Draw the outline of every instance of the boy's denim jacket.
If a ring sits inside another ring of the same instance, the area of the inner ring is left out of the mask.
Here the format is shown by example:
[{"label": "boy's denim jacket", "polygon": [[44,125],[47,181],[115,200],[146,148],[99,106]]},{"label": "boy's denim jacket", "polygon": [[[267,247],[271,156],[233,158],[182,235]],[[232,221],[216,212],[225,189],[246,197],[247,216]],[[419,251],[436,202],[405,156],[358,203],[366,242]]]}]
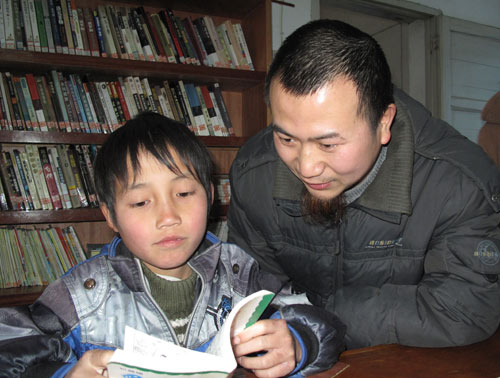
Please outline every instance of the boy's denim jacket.
[{"label": "boy's denim jacket", "polygon": [[[64,376],[85,351],[96,348],[113,349],[123,346],[125,325],[129,326],[159,338],[179,344],[167,318],[150,294],[139,260],[130,253],[120,238],[115,238],[103,248],[100,254],[80,264],[49,286],[35,303],[29,306],[0,309],[0,375],[12,377],[31,373],[35,376]],[[282,285],[275,277],[260,271],[256,262],[240,248],[233,244],[222,243],[209,233],[197,252],[188,263],[198,275],[196,302],[186,334],[185,346],[191,349],[203,350],[220,327],[232,307],[245,296],[263,288],[277,293]],[[327,369],[336,361],[343,345],[344,326],[332,315],[309,305],[295,304],[281,307],[280,316],[286,319],[292,330],[300,340],[307,353],[299,365],[301,374],[308,375]],[[280,294],[277,298],[286,299],[284,294]],[[291,294],[288,299],[298,297]]]}]

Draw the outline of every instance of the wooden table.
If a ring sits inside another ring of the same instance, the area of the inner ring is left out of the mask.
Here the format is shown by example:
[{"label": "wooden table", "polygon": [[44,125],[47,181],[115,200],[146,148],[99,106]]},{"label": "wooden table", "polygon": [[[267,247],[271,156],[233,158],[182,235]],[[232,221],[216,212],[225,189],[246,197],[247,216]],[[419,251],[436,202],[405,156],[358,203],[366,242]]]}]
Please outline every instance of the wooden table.
[{"label": "wooden table", "polygon": [[462,347],[436,348],[425,348],[407,347],[395,344],[370,347],[347,351],[342,354],[338,363],[331,370],[312,376],[316,378],[386,378],[444,378],[448,377],[459,378],[495,378],[500,377],[500,327],[494,336],[482,342]]}]

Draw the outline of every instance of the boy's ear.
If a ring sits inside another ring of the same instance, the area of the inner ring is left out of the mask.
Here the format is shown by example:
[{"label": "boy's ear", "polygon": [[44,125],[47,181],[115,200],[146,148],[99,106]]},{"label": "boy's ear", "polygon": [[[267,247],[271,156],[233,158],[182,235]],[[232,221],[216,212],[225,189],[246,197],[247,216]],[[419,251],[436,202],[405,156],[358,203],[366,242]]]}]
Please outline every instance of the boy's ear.
[{"label": "boy's ear", "polygon": [[107,224],[113,231],[118,232],[118,230],[114,223],[113,219],[112,219],[110,211],[108,207],[104,204],[100,204],[100,207],[101,211],[105,218]]}]

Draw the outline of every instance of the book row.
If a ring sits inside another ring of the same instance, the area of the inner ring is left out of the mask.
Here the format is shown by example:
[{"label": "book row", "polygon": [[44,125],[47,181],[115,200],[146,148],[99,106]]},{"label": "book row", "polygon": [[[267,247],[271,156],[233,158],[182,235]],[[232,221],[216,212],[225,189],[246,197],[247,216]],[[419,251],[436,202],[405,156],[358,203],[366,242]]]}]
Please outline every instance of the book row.
[{"label": "book row", "polygon": [[3,247],[0,250],[0,288],[7,288],[25,286],[47,285],[57,279],[72,267],[87,259],[73,226],[63,227],[54,227],[30,229],[20,228],[0,228],[0,242]]},{"label": "book row", "polygon": [[136,76],[119,77],[113,81],[94,81],[88,75],[66,74],[52,69],[48,74],[38,75],[30,73],[15,75],[8,72],[0,72],[0,125],[3,130],[53,131],[96,133],[109,133],[131,118],[144,111],[153,111],[184,123],[198,136],[232,136],[234,132],[232,125],[219,84],[199,85],[182,81],[163,81],[155,82]]},{"label": "book row", "polygon": [[0,207],[2,211],[45,210],[71,209],[85,207],[98,207],[98,202],[94,187],[94,173],[92,164],[97,150],[96,145],[39,145],[28,144],[24,145],[1,145],[0,162]]},{"label": "book row", "polygon": [[254,70],[253,65],[241,24],[226,20],[217,25],[211,16],[189,17],[177,17],[171,9],[167,9],[151,12],[142,7],[117,6],[108,4],[95,7],[77,7],[74,0],[0,0],[0,48],[81,55],[210,66]]}]

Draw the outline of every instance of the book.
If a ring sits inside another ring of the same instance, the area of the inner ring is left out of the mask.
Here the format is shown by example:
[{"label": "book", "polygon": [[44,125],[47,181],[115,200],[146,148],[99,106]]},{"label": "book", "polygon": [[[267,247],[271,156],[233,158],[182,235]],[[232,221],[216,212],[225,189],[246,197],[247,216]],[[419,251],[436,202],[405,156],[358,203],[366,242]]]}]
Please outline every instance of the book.
[{"label": "book", "polygon": [[202,106],[203,113],[205,117],[209,131],[210,135],[215,136],[223,136],[218,118],[212,101],[209,95],[208,89],[205,85],[203,90],[202,86],[195,86],[196,90]]},{"label": "book", "polygon": [[18,183],[13,170],[13,167],[10,162],[7,158],[5,151],[0,151],[0,170],[3,187],[6,194],[8,206],[9,209],[17,211],[20,210],[24,210],[24,203],[22,200]]},{"label": "book", "polygon": [[112,38],[117,51],[118,56],[122,59],[128,59],[128,53],[125,47],[124,43],[123,38],[116,14],[115,7],[111,5],[105,5],[104,8],[106,12],[110,28]]},{"label": "book", "polygon": [[81,207],[80,196],[78,190],[76,179],[72,168],[70,162],[67,152],[67,146],[62,144],[58,144],[54,147],[57,149],[57,155],[55,158],[59,161],[62,171],[68,192],[71,203],[71,208],[77,208]]},{"label": "book", "polygon": [[55,146],[47,146],[48,158],[51,166],[54,173],[54,177],[56,185],[62,201],[63,208],[68,209],[72,209],[72,203],[64,175],[58,152]]},{"label": "book", "polygon": [[203,108],[200,99],[193,83],[185,83],[184,88],[187,95],[188,101],[191,107],[191,109],[196,125],[197,135],[204,136],[210,135],[206,120],[203,112]]},{"label": "book", "polygon": [[52,168],[52,166],[50,163],[48,151],[47,147],[42,146],[37,149],[39,154],[43,172],[49,193],[51,202],[54,210],[58,210],[63,208],[63,206],[56,180],[56,174]]},{"label": "book", "polygon": [[16,49],[15,42],[15,30],[13,10],[13,2],[9,1],[2,2],[4,7],[3,10],[4,20],[5,42],[5,48],[10,49]]},{"label": "book", "polygon": [[82,9],[86,32],[89,46],[90,54],[92,56],[99,57],[100,55],[99,43],[96,30],[95,29],[94,19],[93,15],[93,11],[88,7],[81,8]]},{"label": "book", "polygon": [[22,97],[26,106],[32,130],[36,131],[40,131],[40,127],[38,121],[37,116],[31,95],[27,80],[25,76],[15,77],[15,83],[19,82],[20,88],[22,92]]},{"label": "book", "polygon": [[202,43],[199,35],[197,31],[194,26],[191,16],[188,16],[182,20],[185,27],[186,31],[195,50],[200,64],[206,65],[208,66],[209,64],[206,51]]},{"label": "book", "polygon": [[49,48],[46,29],[45,18],[42,4],[42,0],[32,0],[34,1],[33,5],[35,10],[36,16],[36,25],[38,29],[40,48],[41,52],[48,52]]},{"label": "book", "polygon": [[4,83],[6,91],[8,91],[7,96],[8,101],[9,99],[9,104],[11,108],[11,115],[13,115],[13,119],[12,122],[14,126],[14,130],[24,130],[24,120],[22,115],[20,106],[12,78],[10,72],[4,72],[3,75]]},{"label": "book", "polygon": [[221,328],[212,341],[206,352],[201,352],[181,347],[170,342],[165,341],[126,326],[123,349],[116,349],[107,365],[108,374],[110,378],[117,378],[125,376],[136,376],[144,378],[151,378],[161,376],[194,377],[207,377],[218,378],[228,377],[238,366],[232,349],[231,338],[256,322],[273,298],[275,293],[265,290],[261,290],[246,297],[236,304],[224,322]]},{"label": "book", "polygon": [[74,34],[72,23],[72,18],[71,9],[68,9],[68,4],[67,0],[60,0],[61,11],[62,13],[63,26],[65,31],[67,46],[67,53],[74,55],[76,54],[75,49],[75,42],[73,34]]},{"label": "book", "polygon": [[52,30],[52,35],[54,42],[55,53],[62,53],[62,45],[61,38],[58,21],[58,17],[56,7],[55,0],[46,0],[49,13],[51,30]]},{"label": "book", "polygon": [[163,48],[166,58],[167,62],[172,63],[177,63],[176,57],[169,33],[166,27],[157,13],[154,13],[150,15],[152,23],[157,31],[158,36]]},{"label": "book", "polygon": [[170,16],[168,10],[163,10],[159,12],[160,18],[163,22],[168,32],[173,43],[173,46],[175,49],[178,62],[183,64],[190,63],[186,59],[183,48],[182,49],[180,37]]},{"label": "book", "polygon": [[28,109],[28,107],[24,97],[23,89],[21,85],[20,76],[12,76],[11,80],[15,91],[15,95],[17,99],[18,105],[19,103],[20,112],[25,129],[29,131],[33,131],[33,127]]},{"label": "book", "polygon": [[252,61],[250,53],[244,34],[242,27],[240,23],[233,24],[235,34],[241,46],[242,51],[250,70],[254,70],[255,69]]},{"label": "book", "polygon": [[35,0],[40,1],[42,8],[43,19],[45,30],[47,41],[47,51],[51,53],[55,53],[56,51],[55,46],[55,42],[53,32],[53,27],[51,23],[51,12],[50,12],[48,0]]},{"label": "book", "polygon": [[107,14],[106,9],[104,5],[97,5],[97,12],[98,18],[100,22],[101,27],[101,31],[107,57],[118,58],[118,53],[117,48],[115,44],[111,30],[111,24]]},{"label": "book", "polygon": [[52,210],[53,208],[52,203],[46,181],[44,176],[43,169],[38,150],[36,146],[32,144],[28,144],[24,145],[28,161],[31,168],[32,173],[33,177],[40,199],[41,204],[43,210]]},{"label": "book", "polygon": [[25,77],[29,90],[29,92],[35,113],[38,123],[40,131],[48,131],[48,126],[47,124],[43,106],[41,101],[36,82],[34,75],[31,73],[26,73]]},{"label": "book", "polygon": [[[28,51],[35,51],[34,42],[34,37],[30,15],[28,0],[20,0],[21,8],[17,11],[20,12],[20,16],[23,20],[24,32],[24,37],[26,42],[26,46]],[[38,36],[38,31],[37,34]],[[38,42],[39,44],[39,39]]]},{"label": "book", "polygon": [[181,106],[185,112],[185,118],[188,122],[187,124],[190,129],[196,134],[198,133],[197,125],[193,115],[187,94],[182,80],[180,80],[176,83],[173,84],[177,92],[178,99]]},{"label": "book", "polygon": [[219,83],[215,83],[208,88],[213,92],[216,101],[217,107],[218,107],[225,126],[230,136],[234,136],[235,134],[225,103],[224,99],[221,92]]}]

